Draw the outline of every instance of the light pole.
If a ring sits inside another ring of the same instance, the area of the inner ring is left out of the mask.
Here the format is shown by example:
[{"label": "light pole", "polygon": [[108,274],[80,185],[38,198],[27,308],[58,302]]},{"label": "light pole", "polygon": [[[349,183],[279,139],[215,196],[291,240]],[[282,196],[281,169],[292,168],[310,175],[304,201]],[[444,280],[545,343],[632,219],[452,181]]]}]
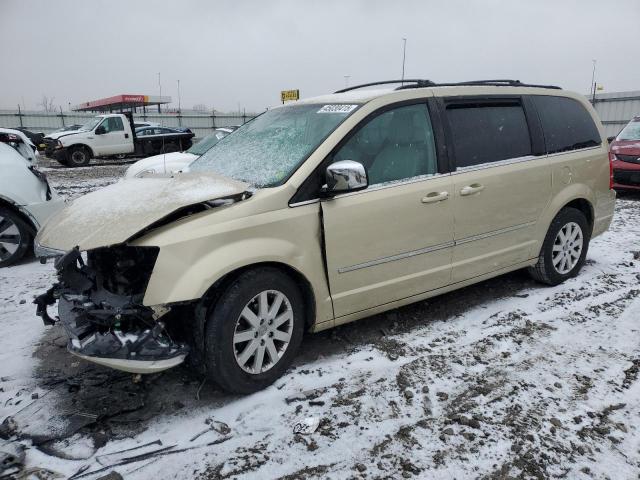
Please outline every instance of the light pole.
[{"label": "light pole", "polygon": [[[158,79],[159,93],[159,97],[163,97],[162,96],[161,75],[161,74],[162,73],[158,72]],[[161,113],[161,105],[162,104],[158,103],[158,113]],[[159,99],[161,103],[161,98]]]},{"label": "light pole", "polygon": [[407,39],[403,37],[402,39],[403,41],[403,51],[402,70],[402,76],[401,78],[402,82],[402,86],[404,83],[405,68],[406,50],[406,45]]},{"label": "light pole", "polygon": [[177,80],[178,99],[178,113],[181,113],[181,104],[180,87],[180,80]]},{"label": "light pole", "polygon": [[592,103],[593,104],[595,104],[595,95],[596,91],[595,80],[595,76],[596,64],[597,62],[595,58],[591,61],[593,62],[593,66],[591,83]]}]

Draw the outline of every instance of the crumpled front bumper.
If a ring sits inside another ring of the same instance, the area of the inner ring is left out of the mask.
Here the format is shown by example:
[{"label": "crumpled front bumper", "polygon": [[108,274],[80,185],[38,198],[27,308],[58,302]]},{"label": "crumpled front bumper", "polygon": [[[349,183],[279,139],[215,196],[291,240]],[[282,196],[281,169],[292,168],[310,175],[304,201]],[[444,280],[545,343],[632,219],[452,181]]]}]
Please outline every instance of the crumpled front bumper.
[{"label": "crumpled front bumper", "polygon": [[[83,262],[79,251],[74,249],[58,259],[55,264],[60,282],[35,299],[38,314],[46,325],[61,324],[69,338],[67,348],[71,353],[94,363],[133,373],[154,373],[182,364],[189,352],[188,346],[172,340],[160,318],[168,309],[155,309],[141,305],[141,296],[115,295],[102,287],[99,275]],[[58,317],[54,319],[49,316],[47,308],[58,301]]]}]

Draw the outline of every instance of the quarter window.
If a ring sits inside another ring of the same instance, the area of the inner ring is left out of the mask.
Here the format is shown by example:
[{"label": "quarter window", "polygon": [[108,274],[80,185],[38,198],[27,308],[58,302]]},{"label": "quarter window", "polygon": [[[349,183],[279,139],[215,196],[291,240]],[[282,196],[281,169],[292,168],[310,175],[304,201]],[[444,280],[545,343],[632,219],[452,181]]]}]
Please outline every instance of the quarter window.
[{"label": "quarter window", "polygon": [[453,139],[457,167],[462,168],[531,155],[532,151],[531,140],[525,115],[522,105],[518,102],[499,102],[497,103],[475,103],[461,104],[457,103],[448,105],[446,111]]},{"label": "quarter window", "polygon": [[436,151],[432,127],[426,104],[417,104],[392,109],[378,115],[370,120],[353,135],[334,155],[333,161],[346,160],[354,160],[366,166],[370,186],[374,185],[437,173]]},{"label": "quarter window", "polygon": [[531,97],[533,101],[541,121],[544,135],[547,153],[554,153],[601,145],[600,134],[590,115],[581,103],[571,98],[535,95]]}]

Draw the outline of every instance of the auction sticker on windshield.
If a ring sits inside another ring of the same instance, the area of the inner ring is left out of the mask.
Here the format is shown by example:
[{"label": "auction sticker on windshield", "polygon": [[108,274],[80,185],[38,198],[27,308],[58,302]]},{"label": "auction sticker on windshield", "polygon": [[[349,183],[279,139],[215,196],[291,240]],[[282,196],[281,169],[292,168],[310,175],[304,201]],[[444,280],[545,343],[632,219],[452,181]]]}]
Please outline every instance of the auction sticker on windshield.
[{"label": "auction sticker on windshield", "polygon": [[334,104],[332,105],[325,105],[316,113],[349,113],[356,109],[359,105],[344,105]]}]

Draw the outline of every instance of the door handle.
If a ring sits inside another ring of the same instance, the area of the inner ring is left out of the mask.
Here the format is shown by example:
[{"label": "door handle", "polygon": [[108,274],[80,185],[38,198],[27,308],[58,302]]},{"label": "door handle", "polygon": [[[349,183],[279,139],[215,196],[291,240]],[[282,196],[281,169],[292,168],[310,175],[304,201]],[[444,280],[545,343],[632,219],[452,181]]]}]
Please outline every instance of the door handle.
[{"label": "door handle", "polygon": [[460,190],[460,195],[463,196],[467,196],[475,194],[480,192],[484,190],[485,188],[482,184],[474,183],[475,184],[468,185],[464,187]]},{"label": "door handle", "polygon": [[449,194],[446,190],[442,192],[431,192],[424,197],[423,197],[421,201],[426,204],[440,202],[445,200],[449,198]]},{"label": "door handle", "polygon": [[92,136],[87,136],[87,139],[94,139],[94,137]]}]

